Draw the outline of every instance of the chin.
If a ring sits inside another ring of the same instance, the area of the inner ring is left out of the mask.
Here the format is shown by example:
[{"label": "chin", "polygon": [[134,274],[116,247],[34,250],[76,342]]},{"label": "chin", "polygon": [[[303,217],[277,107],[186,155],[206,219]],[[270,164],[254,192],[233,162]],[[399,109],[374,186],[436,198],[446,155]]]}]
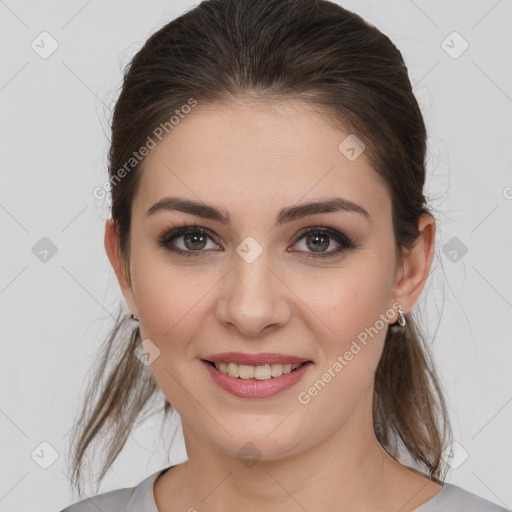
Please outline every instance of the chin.
[{"label": "chin", "polygon": [[297,452],[297,446],[302,444],[296,429],[285,428],[283,424],[278,426],[283,419],[282,416],[272,421],[265,420],[264,426],[260,425],[254,420],[250,421],[251,425],[245,425],[244,429],[242,425],[238,425],[234,428],[228,429],[233,435],[231,438],[228,434],[222,436],[222,439],[212,439],[212,442],[225,452],[233,456],[240,458],[242,462],[246,461],[249,467],[252,460],[253,463],[259,460],[273,461],[282,459]]}]

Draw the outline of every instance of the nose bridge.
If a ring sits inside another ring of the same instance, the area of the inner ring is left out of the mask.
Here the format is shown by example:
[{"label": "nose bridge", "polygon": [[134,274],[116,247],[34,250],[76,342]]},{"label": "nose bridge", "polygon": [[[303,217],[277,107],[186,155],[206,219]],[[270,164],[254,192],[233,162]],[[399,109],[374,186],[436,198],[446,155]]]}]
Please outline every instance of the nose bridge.
[{"label": "nose bridge", "polygon": [[233,259],[233,266],[225,285],[219,306],[218,317],[221,322],[232,324],[245,334],[254,336],[271,325],[279,325],[287,321],[287,312],[286,299],[282,292],[284,288],[271,269],[272,265],[270,254],[252,240],[245,239],[238,247]]}]

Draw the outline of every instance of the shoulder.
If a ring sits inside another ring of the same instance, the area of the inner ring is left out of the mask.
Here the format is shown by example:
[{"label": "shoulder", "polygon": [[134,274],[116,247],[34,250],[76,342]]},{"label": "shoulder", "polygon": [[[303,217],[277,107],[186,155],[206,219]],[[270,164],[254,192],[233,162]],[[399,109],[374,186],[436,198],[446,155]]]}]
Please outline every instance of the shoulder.
[{"label": "shoulder", "polygon": [[135,487],[118,489],[93,496],[82,500],[65,508],[60,512],[98,512],[98,510],[107,510],[111,512],[119,512],[129,510],[128,507],[134,492]]},{"label": "shoulder", "polygon": [[137,486],[118,489],[106,492],[84,499],[65,508],[60,512],[96,512],[100,511],[117,512],[158,512],[154,499],[153,488],[154,482],[159,475],[169,469],[167,468],[151,475],[142,481]]},{"label": "shoulder", "polygon": [[445,483],[439,494],[415,510],[418,512],[455,512],[459,511],[470,512],[510,512],[510,510],[478,496],[460,487],[453,484]]}]

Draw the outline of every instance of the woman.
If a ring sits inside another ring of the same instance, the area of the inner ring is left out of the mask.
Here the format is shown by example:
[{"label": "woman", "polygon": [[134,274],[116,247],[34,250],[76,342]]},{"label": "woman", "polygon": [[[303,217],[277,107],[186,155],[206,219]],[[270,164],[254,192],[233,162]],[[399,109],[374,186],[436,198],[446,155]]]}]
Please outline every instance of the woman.
[{"label": "woman", "polygon": [[[401,54],[386,36],[354,14],[333,3],[320,0],[207,0],[152,35],[130,64],[114,113],[109,168],[113,218],[106,222],[105,246],[131,315],[117,320],[75,433],[73,473],[78,490],[84,454],[94,440],[111,431],[100,479],[113,463],[147,402],[163,393],[165,414],[175,409],[181,417],[188,460],[155,473],[135,487],[107,492],[67,507],[64,512],[103,511],[293,511],[414,511],[459,510],[500,511],[504,509],[444,480],[447,464],[442,456],[451,439],[447,414],[436,372],[410,312],[422,292],[434,253],[435,221],[424,198],[426,132]],[[112,344],[118,336],[122,341],[120,357],[113,361]],[[136,322],[129,337],[121,329],[128,320]]]}]

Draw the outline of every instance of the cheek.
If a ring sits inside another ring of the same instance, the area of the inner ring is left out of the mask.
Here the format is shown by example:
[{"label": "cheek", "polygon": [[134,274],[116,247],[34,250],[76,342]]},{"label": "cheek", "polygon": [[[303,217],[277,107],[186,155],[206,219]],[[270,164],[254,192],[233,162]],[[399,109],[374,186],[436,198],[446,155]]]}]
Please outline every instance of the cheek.
[{"label": "cheek", "polygon": [[172,363],[190,361],[198,354],[193,340],[202,338],[198,334],[204,327],[205,321],[208,317],[208,291],[215,286],[216,281],[214,273],[194,271],[194,265],[176,264],[167,259],[163,249],[145,248],[141,245],[134,253],[132,260],[133,284],[141,320],[140,324],[141,336],[152,341],[160,349],[161,366],[170,367]]},{"label": "cheek", "polygon": [[344,346],[352,340],[358,339],[364,341],[366,333],[371,332],[373,336],[377,336],[375,329],[380,332],[385,330],[387,323],[383,323],[382,318],[389,306],[389,290],[387,286],[388,282],[384,272],[378,270],[373,272],[367,267],[364,272],[360,273],[355,272],[340,281],[337,287],[331,291],[329,322],[332,324],[338,343]]},{"label": "cheek", "polygon": [[205,338],[201,334],[205,329],[205,320],[211,316],[207,293],[217,281],[193,271],[165,266],[161,265],[145,265],[137,271],[137,291],[140,316],[143,320],[140,325],[142,339],[149,339],[159,351],[158,356],[151,364],[151,371],[159,387],[176,410],[186,416],[190,410],[194,410],[194,402],[186,391],[195,389],[190,383],[190,372],[200,371],[199,361],[195,360],[200,350],[197,341]]},{"label": "cheek", "polygon": [[[386,315],[388,313],[387,321],[393,318],[394,312],[390,311],[393,269],[391,260],[379,257],[377,253],[367,251],[363,256],[354,258],[340,269],[316,275],[314,279],[295,282],[295,288],[311,312],[310,317],[317,327],[313,327],[313,322],[308,326],[319,334],[319,326],[323,324],[322,335],[318,340],[322,345],[326,353],[333,355],[349,349],[352,340],[358,339],[364,341],[366,332],[367,337],[383,337],[387,328]],[[311,286],[312,281],[315,285]]]},{"label": "cheek", "polygon": [[392,259],[379,258],[376,254],[368,252],[366,256],[337,274],[331,274],[328,279],[319,279],[316,283],[325,285],[316,288],[317,294],[310,293],[306,302],[325,326],[321,336],[317,327],[317,334],[320,383],[309,393],[303,385],[302,390],[306,392],[305,402],[310,397],[319,403],[334,400],[345,405],[334,414],[339,414],[351,409],[373,382],[374,373],[381,356],[389,323],[394,320],[395,311],[391,308],[390,295],[392,280]]},{"label": "cheek", "polygon": [[142,334],[146,337],[153,338],[157,344],[162,344],[164,350],[178,350],[187,343],[189,339],[194,337],[194,332],[201,329],[207,314],[205,310],[208,301],[207,292],[215,283],[215,279],[210,283],[207,275],[185,270],[147,266],[138,273],[137,291],[140,315],[143,319]]}]

